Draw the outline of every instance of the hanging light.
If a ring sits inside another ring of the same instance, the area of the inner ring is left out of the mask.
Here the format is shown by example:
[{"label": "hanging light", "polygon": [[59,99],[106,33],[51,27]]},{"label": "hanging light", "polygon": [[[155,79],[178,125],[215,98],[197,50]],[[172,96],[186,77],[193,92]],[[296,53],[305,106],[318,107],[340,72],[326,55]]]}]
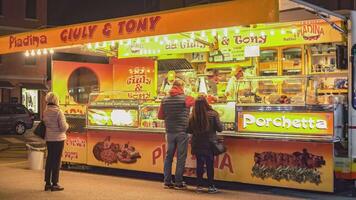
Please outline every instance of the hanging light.
[{"label": "hanging light", "polygon": [[33,50],[31,50],[31,56],[35,56],[35,51]]},{"label": "hanging light", "polygon": [[286,30],[282,29],[281,32],[281,34],[284,34],[282,35],[286,34]]},{"label": "hanging light", "polygon": [[131,39],[128,39],[127,41],[127,45],[131,45]]},{"label": "hanging light", "polygon": [[102,47],[106,47],[107,45],[106,41],[105,40],[102,44]]},{"label": "hanging light", "polygon": [[255,33],[254,32],[250,32],[250,37],[254,37],[255,35]]},{"label": "hanging light", "polygon": [[205,31],[202,31],[201,33],[201,37],[203,37],[203,39],[206,35]]},{"label": "hanging light", "polygon": [[41,55],[42,54],[41,50],[38,49],[36,53],[38,54],[36,55]]},{"label": "hanging light", "polygon": [[159,38],[157,35],[154,39],[155,42],[158,42]]},{"label": "hanging light", "polygon": [[213,35],[211,36],[216,36],[217,34],[216,29],[213,29],[211,33]]},{"label": "hanging light", "polygon": [[50,49],[49,52],[50,54],[54,54],[54,50],[52,49]]},{"label": "hanging light", "polygon": [[45,55],[49,54],[48,53],[47,49],[43,49],[43,54]]},{"label": "hanging light", "polygon": [[290,31],[294,34],[298,33],[297,32],[297,29],[295,28],[294,28]]},{"label": "hanging light", "polygon": [[119,45],[123,45],[123,41],[121,40],[119,40]]},{"label": "hanging light", "polygon": [[273,30],[271,30],[270,33],[271,35],[275,35],[275,31]]},{"label": "hanging light", "polygon": [[137,44],[140,44],[141,42],[140,38],[139,40],[138,38],[136,41]]},{"label": "hanging light", "polygon": [[145,40],[146,44],[147,43],[150,41],[149,37],[146,37]]},{"label": "hanging light", "polygon": [[228,32],[227,28],[224,28],[223,30],[224,36],[228,36]]},{"label": "hanging light", "polygon": [[28,50],[27,49],[24,55],[27,57],[31,55],[30,54]]},{"label": "hanging light", "polygon": [[261,36],[265,36],[266,34],[263,30],[260,34]]},{"label": "hanging light", "polygon": [[113,41],[115,40],[111,41],[111,46],[114,47],[115,45],[115,41]]},{"label": "hanging light", "polygon": [[235,31],[236,34],[240,33],[240,29],[238,28],[236,28]]},{"label": "hanging light", "polygon": [[164,43],[163,39],[161,42],[160,40],[160,45],[163,45]]}]

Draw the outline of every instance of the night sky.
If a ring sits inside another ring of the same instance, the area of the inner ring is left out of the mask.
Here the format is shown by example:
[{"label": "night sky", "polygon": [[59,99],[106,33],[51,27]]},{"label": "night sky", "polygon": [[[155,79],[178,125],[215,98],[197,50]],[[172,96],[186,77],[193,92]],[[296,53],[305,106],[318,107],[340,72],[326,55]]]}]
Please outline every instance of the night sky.
[{"label": "night sky", "polygon": [[107,19],[118,17],[127,16],[136,14],[140,14],[144,12],[144,4],[145,0],[48,0],[48,25],[53,26],[63,25],[70,24]]}]

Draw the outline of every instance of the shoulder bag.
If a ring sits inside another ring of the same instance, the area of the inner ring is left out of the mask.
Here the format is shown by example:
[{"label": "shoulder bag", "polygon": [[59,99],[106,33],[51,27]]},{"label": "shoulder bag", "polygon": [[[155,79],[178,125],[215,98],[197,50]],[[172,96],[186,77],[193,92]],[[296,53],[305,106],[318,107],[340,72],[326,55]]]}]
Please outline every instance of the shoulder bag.
[{"label": "shoulder bag", "polygon": [[227,150],[227,149],[223,142],[223,139],[217,139],[213,141],[212,142],[211,144],[212,146],[213,153],[215,156],[218,155],[225,153]]},{"label": "shoulder bag", "polygon": [[45,124],[43,120],[42,119],[35,129],[34,132],[35,135],[43,139],[45,138],[46,128]]}]

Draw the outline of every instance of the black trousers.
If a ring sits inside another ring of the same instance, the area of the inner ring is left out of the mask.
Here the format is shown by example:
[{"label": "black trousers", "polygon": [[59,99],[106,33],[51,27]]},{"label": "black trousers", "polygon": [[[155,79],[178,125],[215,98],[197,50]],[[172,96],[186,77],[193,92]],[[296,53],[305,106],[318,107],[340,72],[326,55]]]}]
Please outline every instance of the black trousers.
[{"label": "black trousers", "polygon": [[197,186],[202,186],[203,184],[204,165],[206,165],[207,172],[208,184],[209,186],[213,186],[214,184],[214,155],[212,154],[210,155],[196,155],[197,166],[196,170],[197,180]]},{"label": "black trousers", "polygon": [[55,185],[58,183],[59,177],[59,173],[61,161],[61,158],[64,146],[64,141],[48,141],[46,142],[47,146],[48,154],[47,156],[45,170],[45,181],[48,185],[49,184],[51,183]]}]

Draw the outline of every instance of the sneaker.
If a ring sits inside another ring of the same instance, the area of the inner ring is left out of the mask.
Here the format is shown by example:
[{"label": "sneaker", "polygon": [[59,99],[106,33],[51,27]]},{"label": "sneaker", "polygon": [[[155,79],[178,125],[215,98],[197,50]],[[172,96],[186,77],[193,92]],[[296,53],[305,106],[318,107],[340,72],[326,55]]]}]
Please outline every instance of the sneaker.
[{"label": "sneaker", "polygon": [[53,185],[51,189],[51,191],[60,191],[64,190],[64,188],[58,185]]},{"label": "sneaker", "polygon": [[175,189],[182,190],[188,189],[187,188],[187,184],[186,186],[185,182],[180,183],[182,184],[175,184]]},{"label": "sneaker", "polygon": [[209,186],[208,191],[209,195],[210,194],[218,193],[218,189],[214,186]]},{"label": "sneaker", "polygon": [[197,186],[196,191],[197,193],[201,193],[204,192],[204,188],[200,186]]},{"label": "sneaker", "polygon": [[172,183],[164,183],[164,188],[167,189],[173,189],[174,188],[174,184]]}]

